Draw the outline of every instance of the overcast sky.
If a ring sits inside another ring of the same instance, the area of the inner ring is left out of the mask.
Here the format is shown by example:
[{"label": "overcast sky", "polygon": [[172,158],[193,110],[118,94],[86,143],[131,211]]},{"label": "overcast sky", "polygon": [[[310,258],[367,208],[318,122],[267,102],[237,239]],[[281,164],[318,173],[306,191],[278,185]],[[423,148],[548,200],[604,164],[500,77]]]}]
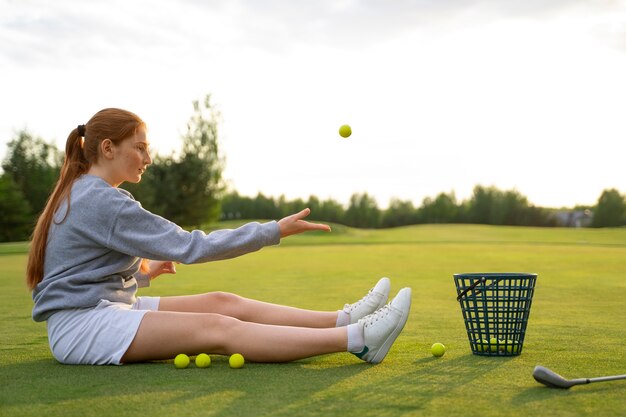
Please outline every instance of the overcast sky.
[{"label": "overcast sky", "polygon": [[[470,197],[474,185],[495,186],[503,190],[516,189],[537,206],[570,207],[579,204],[595,204],[603,189],[616,188],[626,194],[626,1],[557,0],[285,1],[120,0],[70,1],[0,0],[0,158],[6,154],[6,143],[23,127],[63,149],[68,132],[104,107],[121,107],[135,112],[148,123],[153,150],[164,155],[178,148],[192,109],[191,102],[209,93],[222,115],[220,138],[229,185],[243,194],[308,198],[310,194],[346,203],[354,192],[369,192],[383,208],[393,196],[420,205],[423,198],[454,191],[459,200]],[[346,140],[337,135],[340,124],[351,124],[354,134]]]}]

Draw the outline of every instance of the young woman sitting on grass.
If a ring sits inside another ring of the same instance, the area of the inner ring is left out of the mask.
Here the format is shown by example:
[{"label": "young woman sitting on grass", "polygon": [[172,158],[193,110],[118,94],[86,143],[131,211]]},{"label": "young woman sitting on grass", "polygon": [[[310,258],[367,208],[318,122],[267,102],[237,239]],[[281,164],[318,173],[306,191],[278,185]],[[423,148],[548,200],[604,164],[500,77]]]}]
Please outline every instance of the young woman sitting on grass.
[{"label": "young woman sitting on grass", "polygon": [[60,177],[34,230],[27,267],[27,281],[34,300],[33,319],[46,322],[51,351],[58,361],[69,364],[117,364],[173,358],[178,353],[196,354],[205,353],[227,355],[238,352],[253,362],[283,362],[334,352],[351,352],[366,362],[377,363],[383,360],[407,320],[411,302],[411,290],[405,287],[388,305],[389,279],[383,278],[360,300],[337,311],[313,311],[261,302],[222,292],[170,297],[136,297],[137,289],[163,273],[175,273],[175,263],[191,264],[233,258],[280,242],[281,238],[313,230],[331,231],[328,225],[307,222],[308,209],[279,220],[261,224],[253,222],[233,230],[220,230],[207,234],[199,230],[188,232],[175,224],[142,208],[130,193],[118,187],[125,182],[138,183],[151,161],[145,123],[132,112],[110,108],[98,112],[84,125],[80,125],[69,134]]}]

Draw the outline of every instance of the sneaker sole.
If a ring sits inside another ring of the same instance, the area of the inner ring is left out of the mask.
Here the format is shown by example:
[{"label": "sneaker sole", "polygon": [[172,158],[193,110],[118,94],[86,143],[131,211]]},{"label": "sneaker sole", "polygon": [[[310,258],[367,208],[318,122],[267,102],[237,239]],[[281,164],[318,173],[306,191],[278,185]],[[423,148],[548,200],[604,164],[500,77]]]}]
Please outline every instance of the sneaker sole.
[{"label": "sneaker sole", "polygon": [[385,341],[374,357],[372,359],[370,363],[377,364],[381,362],[385,358],[387,354],[394,342],[401,332],[406,323],[408,316],[410,312],[410,304],[408,310],[403,315],[401,319],[390,335]]}]

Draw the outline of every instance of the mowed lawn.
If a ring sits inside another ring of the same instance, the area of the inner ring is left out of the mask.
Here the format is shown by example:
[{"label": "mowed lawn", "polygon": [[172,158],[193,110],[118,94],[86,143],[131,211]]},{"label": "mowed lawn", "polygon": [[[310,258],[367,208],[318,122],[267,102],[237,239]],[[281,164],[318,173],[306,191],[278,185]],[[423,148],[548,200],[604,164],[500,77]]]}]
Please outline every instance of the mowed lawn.
[{"label": "mowed lawn", "polygon": [[[333,233],[290,237],[281,244],[234,260],[189,266],[179,265],[177,276],[162,276],[140,294],[168,296],[218,290],[234,292],[244,296],[311,309],[336,310],[360,297],[383,275],[392,279],[392,293],[407,285],[413,288],[413,306],[407,325],[383,363],[372,366],[345,352],[284,364],[247,364],[239,371],[228,368],[227,358],[213,355],[210,368],[176,370],[171,361],[119,366],[66,366],[55,362],[48,348],[45,324],[31,321],[32,302],[24,284],[25,244],[0,244],[2,267],[0,277],[0,416],[115,416],[130,415],[161,416],[423,416],[626,416],[626,380],[580,386],[565,391],[546,388],[534,381],[530,373],[540,363],[569,378],[626,374],[626,229],[595,230],[447,225],[428,225],[385,230],[355,230],[337,226]],[[458,272],[496,272],[533,272],[539,275],[522,355],[510,358],[472,356],[451,275]],[[429,347],[435,342],[443,342],[449,349],[443,358],[433,358]]]}]

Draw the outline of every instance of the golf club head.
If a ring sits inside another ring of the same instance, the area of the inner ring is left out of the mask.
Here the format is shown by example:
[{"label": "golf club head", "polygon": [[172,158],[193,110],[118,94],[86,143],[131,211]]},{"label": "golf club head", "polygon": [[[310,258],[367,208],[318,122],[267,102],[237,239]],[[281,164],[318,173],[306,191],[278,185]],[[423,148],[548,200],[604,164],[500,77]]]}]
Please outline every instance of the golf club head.
[{"label": "golf club head", "polygon": [[567,389],[572,386],[577,385],[583,383],[587,383],[588,381],[584,379],[580,379],[568,380],[547,368],[538,365],[534,368],[533,375],[534,379],[538,382],[549,387],[556,388]]}]

